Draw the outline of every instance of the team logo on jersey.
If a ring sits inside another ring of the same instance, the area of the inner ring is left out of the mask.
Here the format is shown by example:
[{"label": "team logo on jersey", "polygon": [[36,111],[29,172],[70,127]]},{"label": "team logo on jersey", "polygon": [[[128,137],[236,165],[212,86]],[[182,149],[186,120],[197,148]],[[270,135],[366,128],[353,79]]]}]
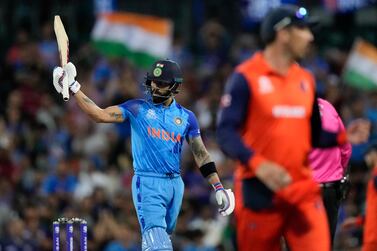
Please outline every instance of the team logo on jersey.
[{"label": "team logo on jersey", "polygon": [[147,118],[150,119],[156,119],[157,117],[157,116],[154,110],[153,109],[149,109],[146,115]]},{"label": "team logo on jersey", "polygon": [[182,124],[182,119],[178,117],[177,116],[174,120],[174,123],[179,126]]},{"label": "team logo on jersey", "polygon": [[268,77],[264,76],[262,76],[258,79],[259,91],[262,95],[263,94],[271,93],[274,89],[273,85],[272,85],[271,81]]}]

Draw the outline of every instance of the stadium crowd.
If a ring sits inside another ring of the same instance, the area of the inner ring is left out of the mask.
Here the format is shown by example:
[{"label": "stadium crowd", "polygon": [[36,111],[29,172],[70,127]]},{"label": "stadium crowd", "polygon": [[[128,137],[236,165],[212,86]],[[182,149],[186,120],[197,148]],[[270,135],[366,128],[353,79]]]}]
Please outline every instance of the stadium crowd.
[{"label": "stadium crowd", "polygon": [[[129,141],[130,131],[126,124],[96,124],[81,112],[74,101],[65,102],[53,91],[52,78],[52,68],[59,64],[56,43],[51,22],[43,24],[41,37],[35,39],[27,30],[19,29],[1,64],[0,71],[0,250],[52,250],[52,221],[62,216],[83,218],[88,221],[89,237],[89,250],[119,251],[128,250],[140,250],[140,238],[137,219],[131,200],[132,159]],[[181,91],[176,97],[182,105],[194,111],[198,118],[206,146],[217,164],[220,175],[229,187],[232,183],[234,163],[225,157],[218,147],[215,136],[217,110],[226,80],[233,68],[260,48],[258,34],[242,33],[232,37],[221,23],[210,20],[203,24],[195,41],[195,51],[181,37],[175,36],[173,44],[173,49],[169,57],[180,64],[184,73],[184,83]],[[221,217],[216,210],[210,188],[199,172],[187,146],[183,149],[182,172],[186,187],[184,200],[173,242],[176,250],[188,251],[235,250],[235,235],[232,218]],[[88,41],[80,43],[77,50],[71,53],[71,58],[80,73],[77,78],[85,92],[101,107],[121,103],[131,98],[142,97],[144,93],[143,83],[146,70],[137,68],[125,58],[107,58],[97,53]],[[364,93],[347,86],[342,82],[341,73],[349,52],[334,47],[324,50],[313,45],[310,55],[301,63],[315,74],[319,95],[332,103],[338,111],[346,125],[356,118],[368,118],[374,123],[370,143],[377,137],[377,92]],[[340,209],[340,226],[347,217],[359,215],[364,209],[365,188],[368,177],[368,172],[363,161],[363,154],[368,144],[354,146],[349,169],[351,180],[350,192]],[[362,229],[345,230],[338,228],[335,244],[336,250],[354,250],[361,245]]]}]

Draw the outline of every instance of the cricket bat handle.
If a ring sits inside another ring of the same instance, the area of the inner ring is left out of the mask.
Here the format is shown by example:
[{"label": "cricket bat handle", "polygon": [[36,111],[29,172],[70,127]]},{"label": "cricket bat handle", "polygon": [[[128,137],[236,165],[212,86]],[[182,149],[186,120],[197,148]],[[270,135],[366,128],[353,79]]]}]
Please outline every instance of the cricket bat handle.
[{"label": "cricket bat handle", "polygon": [[[62,93],[63,99],[64,101],[68,101],[70,97],[69,94],[69,86],[68,81],[63,81],[62,86]],[[65,72],[64,70],[64,74],[68,74]],[[67,77],[66,75],[65,77]]]}]

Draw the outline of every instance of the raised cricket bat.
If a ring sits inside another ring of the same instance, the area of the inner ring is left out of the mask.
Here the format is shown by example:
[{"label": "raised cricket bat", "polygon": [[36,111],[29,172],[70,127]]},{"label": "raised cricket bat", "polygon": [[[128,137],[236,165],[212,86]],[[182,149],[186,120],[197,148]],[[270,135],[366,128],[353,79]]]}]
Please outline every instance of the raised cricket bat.
[{"label": "raised cricket bat", "polygon": [[[55,15],[54,22],[54,29],[57,41],[60,59],[61,66],[63,67],[68,63],[69,51],[69,40],[62,22],[60,17],[59,15]],[[69,92],[68,85],[67,81],[63,81],[62,92],[63,100],[68,102],[69,98]]]}]

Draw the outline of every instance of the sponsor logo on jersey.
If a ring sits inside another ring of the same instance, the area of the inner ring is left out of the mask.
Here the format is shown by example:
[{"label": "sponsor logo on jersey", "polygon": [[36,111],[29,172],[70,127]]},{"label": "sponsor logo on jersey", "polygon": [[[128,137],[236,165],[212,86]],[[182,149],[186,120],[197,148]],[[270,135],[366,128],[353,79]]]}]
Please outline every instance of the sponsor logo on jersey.
[{"label": "sponsor logo on jersey", "polygon": [[154,138],[156,138],[161,139],[165,141],[180,142],[181,138],[181,136],[178,132],[178,134],[175,134],[175,132],[169,132],[159,128],[149,127],[147,127],[148,136]]},{"label": "sponsor logo on jersey", "polygon": [[304,106],[300,106],[282,105],[277,105],[272,108],[272,113],[274,117],[279,118],[304,118],[306,115],[306,110]]},{"label": "sponsor logo on jersey", "polygon": [[157,117],[157,116],[154,110],[153,109],[149,109],[147,112],[146,117],[149,119],[156,119]]}]

